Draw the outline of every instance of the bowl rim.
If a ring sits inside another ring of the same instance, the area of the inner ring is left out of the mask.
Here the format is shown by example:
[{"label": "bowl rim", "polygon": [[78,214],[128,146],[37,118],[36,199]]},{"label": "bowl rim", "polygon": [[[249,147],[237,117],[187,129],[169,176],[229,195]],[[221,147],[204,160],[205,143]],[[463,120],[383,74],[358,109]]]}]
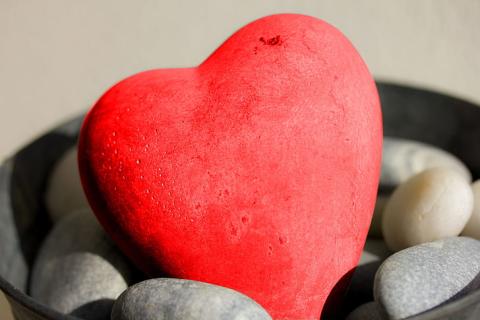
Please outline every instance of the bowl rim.
[{"label": "bowl rim", "polygon": [[58,320],[79,320],[79,318],[68,314],[64,314],[49,307],[34,299],[29,295],[16,288],[1,276],[0,277],[0,290],[4,293],[7,300],[11,307],[11,313],[15,316],[15,308],[12,304],[11,298],[14,302],[14,303],[18,304],[32,312],[47,319]]}]

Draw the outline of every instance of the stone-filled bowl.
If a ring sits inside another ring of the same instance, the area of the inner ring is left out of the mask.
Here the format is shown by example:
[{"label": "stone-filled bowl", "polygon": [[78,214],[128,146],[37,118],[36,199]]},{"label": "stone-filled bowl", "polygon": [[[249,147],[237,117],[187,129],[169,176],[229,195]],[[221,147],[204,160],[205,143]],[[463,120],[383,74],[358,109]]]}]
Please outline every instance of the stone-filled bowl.
[{"label": "stone-filled bowl", "polygon": [[[16,319],[23,320],[64,320],[77,318],[59,313],[37,302],[28,295],[29,273],[39,246],[52,224],[44,204],[44,195],[47,179],[57,159],[76,142],[83,115],[56,128],[24,147],[0,166],[0,288],[6,295]],[[384,134],[388,136],[401,137],[416,140],[434,145],[449,151],[464,161],[471,171],[475,179],[480,177],[480,107],[468,102],[442,94],[415,88],[379,82],[378,86],[383,110]],[[416,320],[439,319],[480,319],[480,289],[464,297],[411,318]]]}]

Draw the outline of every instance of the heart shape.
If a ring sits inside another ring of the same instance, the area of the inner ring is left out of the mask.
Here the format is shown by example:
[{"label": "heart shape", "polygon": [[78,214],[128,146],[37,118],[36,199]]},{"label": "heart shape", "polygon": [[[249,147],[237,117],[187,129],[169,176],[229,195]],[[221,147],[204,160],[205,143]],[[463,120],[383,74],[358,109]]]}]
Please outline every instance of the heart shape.
[{"label": "heart shape", "polygon": [[203,63],[196,68],[155,70],[140,73],[120,82],[105,93],[86,117],[80,134],[79,161],[82,182],[89,201],[100,222],[124,252],[149,275],[167,274],[174,277],[203,281],[235,289],[253,298],[268,310],[274,319],[318,319],[325,301],[332,290],[357,264],[369,227],[378,185],[382,136],[381,113],[375,84],[366,66],[352,45],[338,30],[318,19],[301,15],[286,14],[266,17],[249,24],[235,33]]}]

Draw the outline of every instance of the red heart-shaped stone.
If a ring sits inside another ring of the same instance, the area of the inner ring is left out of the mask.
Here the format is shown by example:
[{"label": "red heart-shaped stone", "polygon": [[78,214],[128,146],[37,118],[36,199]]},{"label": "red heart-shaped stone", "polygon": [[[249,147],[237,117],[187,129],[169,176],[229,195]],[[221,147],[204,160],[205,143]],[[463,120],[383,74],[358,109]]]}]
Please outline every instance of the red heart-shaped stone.
[{"label": "red heart-shaped stone", "polygon": [[382,136],[381,113],[375,84],[366,66],[352,45],[338,30],[318,19],[301,15],[288,14],[265,17],[245,26],[232,36],[203,63],[196,68],[155,70],[140,73],[120,82],[103,95],[86,117],[80,136],[79,163],[83,185],[92,208],[106,230],[127,255],[152,277],[163,272],[171,276],[208,282],[235,289],[253,298],[266,308],[275,319],[318,319],[327,297],[337,283],[357,265],[371,219],[378,184]]}]

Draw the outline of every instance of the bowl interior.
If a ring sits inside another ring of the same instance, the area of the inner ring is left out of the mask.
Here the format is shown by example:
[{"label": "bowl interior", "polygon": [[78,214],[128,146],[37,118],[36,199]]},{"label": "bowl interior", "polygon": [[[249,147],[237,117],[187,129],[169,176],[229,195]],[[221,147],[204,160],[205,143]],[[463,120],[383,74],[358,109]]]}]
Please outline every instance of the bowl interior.
[{"label": "bowl interior", "polygon": [[[0,167],[0,252],[2,256],[0,260],[0,288],[5,292],[17,319],[75,319],[75,318],[58,313],[36,302],[26,294],[29,280],[29,273],[39,246],[52,224],[44,204],[44,194],[48,177],[56,161],[76,142],[83,116],[79,116],[42,136],[16,153]],[[452,153],[461,159],[470,169],[474,178],[480,177],[480,148],[476,148],[480,142],[480,108],[468,102],[434,92],[386,83],[378,82],[378,87],[382,104],[384,128],[384,135],[412,139],[437,146]],[[475,314],[480,307],[480,291],[476,291],[463,298],[415,317],[415,319],[443,319],[449,317],[467,317]]]}]

